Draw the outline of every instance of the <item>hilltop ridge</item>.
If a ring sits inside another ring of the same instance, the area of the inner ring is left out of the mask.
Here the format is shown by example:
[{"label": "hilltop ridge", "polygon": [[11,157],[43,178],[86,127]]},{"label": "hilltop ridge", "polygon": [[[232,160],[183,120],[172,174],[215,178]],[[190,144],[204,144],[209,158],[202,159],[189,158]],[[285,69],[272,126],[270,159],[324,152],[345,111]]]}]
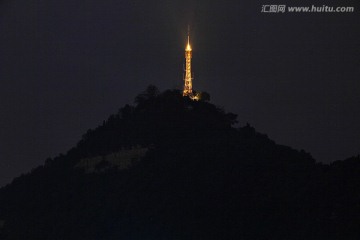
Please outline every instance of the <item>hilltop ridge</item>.
[{"label": "hilltop ridge", "polygon": [[176,90],[159,91],[155,86],[150,86],[135,98],[135,106],[126,105],[96,128],[86,132],[76,146],[64,154],[52,159],[47,159],[45,164],[35,169],[30,173],[19,177],[10,184],[0,189],[0,239],[156,239],[340,239],[354,239],[359,236],[360,210],[358,203],[360,199],[358,177],[360,158],[355,157],[328,165],[317,163],[308,153],[277,144],[248,124],[242,127],[234,127],[238,117],[208,102],[209,96],[199,101],[193,101]]}]

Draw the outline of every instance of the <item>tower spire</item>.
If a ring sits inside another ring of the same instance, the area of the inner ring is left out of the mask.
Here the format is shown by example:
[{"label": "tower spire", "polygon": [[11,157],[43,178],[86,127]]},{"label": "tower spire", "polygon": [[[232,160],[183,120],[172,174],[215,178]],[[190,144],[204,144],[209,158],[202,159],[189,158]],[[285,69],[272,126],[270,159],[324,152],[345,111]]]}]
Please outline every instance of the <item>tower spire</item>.
[{"label": "tower spire", "polygon": [[188,30],[187,34],[188,38],[188,45],[190,45],[190,25],[188,25]]}]

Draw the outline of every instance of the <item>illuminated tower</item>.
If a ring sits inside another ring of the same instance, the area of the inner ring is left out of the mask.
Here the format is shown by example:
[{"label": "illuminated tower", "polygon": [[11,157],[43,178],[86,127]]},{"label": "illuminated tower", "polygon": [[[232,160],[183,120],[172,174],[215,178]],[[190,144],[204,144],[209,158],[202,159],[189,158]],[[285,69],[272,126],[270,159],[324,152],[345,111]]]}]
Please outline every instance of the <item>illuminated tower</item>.
[{"label": "illuminated tower", "polygon": [[183,96],[188,96],[193,99],[192,84],[191,63],[192,54],[192,50],[190,45],[190,41],[189,34],[188,32],[188,38],[187,45],[185,51],[185,57],[186,61],[185,72],[184,85]]}]

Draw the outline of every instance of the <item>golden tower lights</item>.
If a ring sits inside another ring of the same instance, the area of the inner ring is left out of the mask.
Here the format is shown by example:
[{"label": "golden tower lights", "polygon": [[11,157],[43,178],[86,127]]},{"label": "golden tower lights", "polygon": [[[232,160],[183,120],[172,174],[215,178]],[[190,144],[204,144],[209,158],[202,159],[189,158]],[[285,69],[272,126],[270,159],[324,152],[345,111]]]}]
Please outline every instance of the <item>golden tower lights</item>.
[{"label": "golden tower lights", "polygon": [[188,35],[188,40],[187,45],[185,49],[185,60],[186,58],[185,74],[184,83],[183,96],[188,96],[193,99],[192,82],[191,66],[192,50],[192,49],[190,45],[189,33]]}]

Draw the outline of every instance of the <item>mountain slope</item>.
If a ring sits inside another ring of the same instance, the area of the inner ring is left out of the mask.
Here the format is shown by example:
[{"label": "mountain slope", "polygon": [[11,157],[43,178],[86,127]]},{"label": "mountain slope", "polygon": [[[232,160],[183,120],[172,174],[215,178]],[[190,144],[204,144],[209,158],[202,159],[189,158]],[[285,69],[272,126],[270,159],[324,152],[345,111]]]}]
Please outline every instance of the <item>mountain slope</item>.
[{"label": "mountain slope", "polygon": [[359,233],[359,200],[357,176],[360,162],[358,157],[328,165],[317,164],[308,153],[276,144],[265,135],[258,133],[249,125],[239,128],[232,127],[236,121],[236,115],[228,113],[205,101],[196,102],[183,97],[179,91],[169,90],[162,93],[150,85],[147,90],[136,97],[136,106],[126,105],[96,129],[88,131],[77,145],[66,154],[46,161],[46,164],[19,178],[0,190],[0,239],[221,239],[340,239],[355,239]]}]

